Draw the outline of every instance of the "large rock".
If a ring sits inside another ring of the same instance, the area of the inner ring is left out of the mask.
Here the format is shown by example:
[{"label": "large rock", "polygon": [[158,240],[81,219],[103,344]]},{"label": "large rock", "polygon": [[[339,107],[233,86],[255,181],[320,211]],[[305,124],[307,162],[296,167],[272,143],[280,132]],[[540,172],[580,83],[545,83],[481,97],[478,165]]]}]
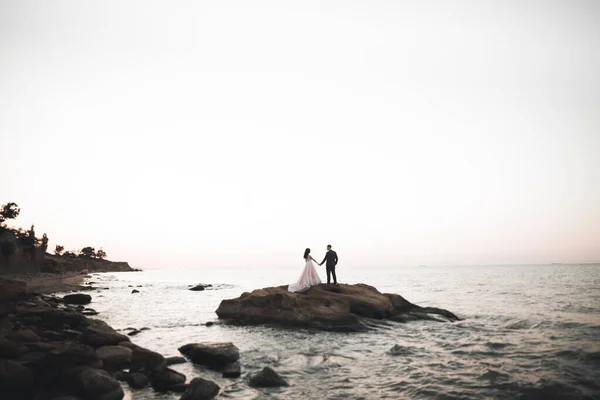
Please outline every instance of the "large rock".
[{"label": "large rock", "polygon": [[103,321],[99,320],[89,319],[89,325],[85,329],[81,337],[81,343],[87,344],[98,347],[109,345],[116,345],[124,341],[129,341],[128,337],[117,332],[111,327]]},{"label": "large rock", "polygon": [[190,359],[194,363],[207,366],[211,368],[218,369],[222,368],[229,364],[239,360],[239,350],[236,346],[229,342],[219,343],[206,342],[204,343],[195,343],[185,345],[179,348],[179,351]]},{"label": "large rock", "polygon": [[31,371],[26,367],[17,362],[10,360],[4,360],[0,359],[0,398],[8,400],[19,399],[24,399],[28,398],[33,387],[33,376]]},{"label": "large rock", "polygon": [[132,358],[130,368],[130,373],[139,372],[149,377],[153,376],[166,368],[166,363],[165,358],[160,354],[137,346],[133,348]]},{"label": "large rock", "polygon": [[269,367],[264,367],[261,371],[251,376],[249,380],[249,386],[254,387],[271,387],[288,386],[287,381],[278,374],[274,370]]},{"label": "large rock", "polygon": [[97,400],[121,400],[125,396],[122,388],[118,381],[113,378],[105,371],[99,369],[85,368],[76,376],[76,382],[82,395],[84,395],[86,399]]},{"label": "large rock", "polygon": [[220,318],[243,324],[275,324],[285,326],[302,327],[336,331],[361,331],[368,327],[363,323],[362,318],[381,319],[389,319],[396,316],[410,314],[419,318],[430,313],[442,315],[451,321],[459,319],[455,315],[445,310],[434,308],[424,308],[411,303],[396,294],[383,294],[373,287],[364,284],[348,285],[344,284],[338,285],[320,284],[303,293],[290,293],[287,286],[272,287],[255,290],[250,293],[243,293],[239,298],[222,301],[216,312]]},{"label": "large rock", "polygon": [[25,298],[27,294],[27,285],[25,281],[18,280],[7,278],[0,276],[0,304],[21,300]]},{"label": "large rock", "polygon": [[209,400],[214,398],[219,392],[220,388],[215,382],[207,380],[200,378],[195,378],[189,383],[187,390],[183,394],[180,400]]},{"label": "large rock", "polygon": [[158,372],[153,375],[151,379],[151,384],[153,388],[157,391],[164,392],[172,390],[173,388],[185,383],[186,379],[185,375],[182,374],[169,368],[165,368]]},{"label": "large rock", "polygon": [[96,352],[97,356],[102,360],[104,368],[107,369],[122,369],[127,368],[130,366],[132,358],[132,349],[122,346],[103,346],[97,349]]},{"label": "large rock", "polygon": [[62,301],[66,304],[70,304],[85,305],[90,303],[92,299],[91,295],[77,293],[75,294],[69,294],[64,296]]}]

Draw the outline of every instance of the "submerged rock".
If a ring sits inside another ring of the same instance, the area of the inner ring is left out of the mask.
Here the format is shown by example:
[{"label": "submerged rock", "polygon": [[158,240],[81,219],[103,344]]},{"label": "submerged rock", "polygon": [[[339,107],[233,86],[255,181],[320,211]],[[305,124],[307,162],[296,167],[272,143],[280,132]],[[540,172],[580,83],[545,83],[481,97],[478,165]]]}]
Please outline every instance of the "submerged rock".
[{"label": "submerged rock", "polygon": [[261,371],[251,376],[249,382],[249,386],[254,387],[271,387],[288,386],[287,381],[279,375],[279,374],[269,367],[264,367]]},{"label": "submerged rock", "polygon": [[229,342],[221,343],[215,343],[207,342],[205,343],[197,343],[185,345],[179,348],[179,351],[187,357],[194,363],[208,366],[209,368],[218,369],[222,368],[229,364],[239,360],[239,350],[236,346]]},{"label": "submerged rock", "polygon": [[189,384],[187,389],[182,396],[180,400],[209,400],[214,398],[219,392],[220,388],[215,382],[207,380],[200,378],[194,378]]},{"label": "submerged rock", "polygon": [[219,318],[242,324],[273,324],[320,329],[324,330],[353,332],[368,329],[362,321],[363,318],[380,319],[394,319],[404,315],[410,315],[416,319],[430,319],[429,314],[441,315],[449,321],[459,320],[457,316],[446,310],[435,308],[424,308],[413,304],[396,294],[383,294],[373,287],[363,284],[350,285],[342,284],[337,286],[325,284],[314,286],[303,293],[290,293],[287,286],[271,287],[244,293],[236,299],[223,300],[216,311]]},{"label": "submerged rock", "polygon": [[197,285],[188,289],[191,291],[203,291],[208,288],[213,286],[209,284],[199,284]]}]

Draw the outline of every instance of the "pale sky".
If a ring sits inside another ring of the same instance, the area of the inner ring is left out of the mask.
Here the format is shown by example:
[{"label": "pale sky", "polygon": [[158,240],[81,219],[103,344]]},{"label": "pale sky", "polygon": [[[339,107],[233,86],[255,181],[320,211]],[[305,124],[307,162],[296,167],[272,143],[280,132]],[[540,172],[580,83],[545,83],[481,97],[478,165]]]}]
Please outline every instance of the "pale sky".
[{"label": "pale sky", "polygon": [[340,268],[377,266],[583,262],[600,262],[600,1],[422,1],[44,1],[0,1],[0,203],[15,201],[23,210],[14,225],[26,227],[35,222],[37,235],[47,232],[52,250],[57,243],[74,250],[88,245],[104,248],[110,259],[123,260],[138,268],[196,268],[230,266],[301,268],[304,248],[311,247],[315,258],[322,257],[329,242],[340,255]]}]

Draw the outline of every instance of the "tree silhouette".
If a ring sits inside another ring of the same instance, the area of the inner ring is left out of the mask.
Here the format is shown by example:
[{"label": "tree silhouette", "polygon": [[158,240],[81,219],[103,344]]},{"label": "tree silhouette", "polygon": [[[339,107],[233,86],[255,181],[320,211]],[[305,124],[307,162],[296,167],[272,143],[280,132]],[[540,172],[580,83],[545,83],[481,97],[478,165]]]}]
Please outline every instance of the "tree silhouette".
[{"label": "tree silhouette", "polygon": [[79,255],[80,257],[85,258],[95,258],[96,256],[95,250],[93,247],[87,246],[89,247],[84,247],[84,248],[80,250]]},{"label": "tree silhouette", "polygon": [[20,213],[20,209],[17,204],[13,202],[9,202],[9,203],[3,205],[0,209],[0,223],[4,222],[8,219],[12,219],[16,218],[19,214]]},{"label": "tree silhouette", "polygon": [[64,246],[58,245],[56,245],[54,253],[56,254],[54,255],[61,256],[61,254],[64,250]]},{"label": "tree silhouette", "polygon": [[97,251],[96,256],[97,258],[101,259],[105,259],[107,256],[106,252],[101,248]]}]

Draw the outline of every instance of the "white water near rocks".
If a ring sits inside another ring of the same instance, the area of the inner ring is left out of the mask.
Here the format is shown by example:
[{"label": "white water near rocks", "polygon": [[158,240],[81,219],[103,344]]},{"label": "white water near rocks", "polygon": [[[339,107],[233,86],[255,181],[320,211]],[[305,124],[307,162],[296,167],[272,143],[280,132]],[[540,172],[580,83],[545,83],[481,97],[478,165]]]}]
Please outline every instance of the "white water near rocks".
[{"label": "white water near rocks", "polygon": [[[403,324],[389,322],[372,331],[363,333],[330,333],[296,329],[281,329],[262,326],[243,327],[226,325],[204,326],[209,321],[219,322],[214,312],[222,299],[237,297],[243,292],[258,288],[293,283],[300,271],[295,269],[244,269],[152,270],[134,273],[94,274],[93,286],[109,288],[90,293],[94,299],[90,306],[100,312],[99,316],[116,329],[149,327],[131,339],[136,343],[167,356],[179,355],[177,348],[187,343],[206,341],[230,341],[240,348],[243,377],[238,379],[228,379],[191,363],[173,366],[190,380],[197,375],[215,381],[222,387],[219,399],[310,399],[315,398],[338,399],[600,399],[600,265],[547,265],[536,266],[427,267],[347,270],[340,265],[337,278],[344,283],[366,283],[377,287],[381,292],[398,293],[417,305],[447,308],[464,320],[453,323],[422,321]],[[271,366],[289,381],[290,387],[258,390],[247,386],[244,376],[265,366]],[[126,391],[128,399],[179,399],[179,394],[157,394],[150,389]],[[214,290],[189,291],[187,287],[198,283],[213,284]],[[397,343],[400,347],[399,354],[393,355],[387,351]],[[134,288],[141,293],[130,294]]]}]

